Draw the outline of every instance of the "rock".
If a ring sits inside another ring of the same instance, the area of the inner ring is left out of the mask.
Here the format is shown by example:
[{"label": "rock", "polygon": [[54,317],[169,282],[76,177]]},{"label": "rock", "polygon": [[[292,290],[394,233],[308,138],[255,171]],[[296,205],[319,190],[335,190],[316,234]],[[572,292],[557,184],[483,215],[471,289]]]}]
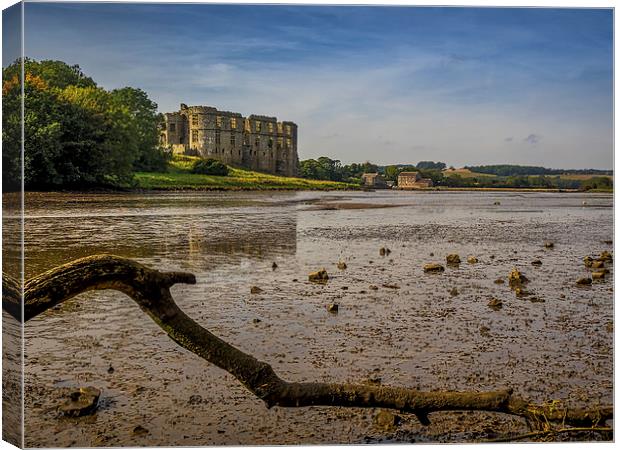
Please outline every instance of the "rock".
[{"label": "rock", "polygon": [[554,248],[554,243],[549,241],[548,241],[544,243],[544,247],[549,249]]},{"label": "rock", "polygon": [[490,255],[490,259],[495,259],[495,255]]},{"label": "rock", "polygon": [[110,364],[109,368],[107,370],[108,373],[110,374],[114,373],[115,370],[111,364]]},{"label": "rock", "polygon": [[195,395],[191,395],[188,401],[188,404],[191,405],[195,405],[199,404],[203,402],[203,400],[201,396],[197,394],[193,394]]},{"label": "rock", "polygon": [[493,283],[498,284],[504,284],[505,282],[503,278],[499,278],[493,281],[495,282]]},{"label": "rock", "polygon": [[590,267],[593,269],[597,269],[604,268],[604,261],[600,260],[594,260],[596,261],[592,261],[592,263]]},{"label": "rock", "polygon": [[337,313],[339,309],[339,305],[335,303],[331,304],[330,303],[327,307],[327,311],[333,313]]},{"label": "rock", "polygon": [[592,257],[588,256],[585,256],[583,260],[586,267],[591,267],[594,261]]},{"label": "rock", "polygon": [[385,256],[390,254],[391,252],[392,251],[388,248],[386,248],[382,247],[379,251],[380,256]]},{"label": "rock", "polygon": [[376,291],[379,289],[376,285],[371,285],[370,284],[369,289]]},{"label": "rock", "polygon": [[502,301],[496,298],[492,298],[489,302],[488,305],[490,308],[496,311],[500,310],[501,309],[503,305]]},{"label": "rock", "polygon": [[250,293],[253,294],[258,294],[264,291],[259,287],[257,286],[252,286],[250,290]]},{"label": "rock", "polygon": [[592,283],[592,279],[588,277],[582,277],[584,278],[579,278],[576,282],[576,284],[581,285],[589,285]]},{"label": "rock", "polygon": [[451,296],[455,296],[459,295],[459,292],[457,288],[455,287],[454,287],[449,291],[451,292],[449,292]]},{"label": "rock", "polygon": [[337,263],[337,267],[339,270],[343,270],[347,269],[347,265],[344,261],[340,261]]},{"label": "rock", "polygon": [[395,284],[383,284],[382,286],[386,288],[393,289],[400,289],[400,286],[399,286]]},{"label": "rock", "polygon": [[529,301],[533,303],[544,303],[545,301],[544,299],[539,297],[533,296],[532,296],[528,298]]},{"label": "rock", "polygon": [[528,279],[519,271],[515,268],[513,268],[508,277],[509,283],[511,287],[518,286],[524,283],[528,282]]},{"label": "rock", "polygon": [[273,262],[272,265],[272,270],[274,270],[278,268],[278,266],[276,262]]},{"label": "rock", "polygon": [[374,422],[378,427],[387,431],[392,429],[396,427],[400,424],[401,420],[400,416],[397,415],[387,410],[380,410],[374,417]]},{"label": "rock", "polygon": [[593,280],[598,279],[603,279],[605,276],[605,272],[601,271],[595,271],[591,273],[591,275]]},{"label": "rock", "polygon": [[69,393],[69,398],[59,407],[59,411],[66,416],[71,417],[79,417],[91,414],[96,410],[101,393],[99,389],[92,387],[83,387]]},{"label": "rock", "polygon": [[432,251],[429,255],[430,257],[434,257],[434,253]]},{"label": "rock", "polygon": [[261,322],[261,319],[257,318],[255,318],[251,321],[255,324],[257,324]]},{"label": "rock", "polygon": [[470,264],[475,264],[479,262],[477,258],[474,256],[470,256],[467,258],[467,262]]},{"label": "rock", "polygon": [[599,257],[598,259],[601,261],[612,261],[612,255],[607,251],[603,251]]},{"label": "rock", "polygon": [[149,430],[140,425],[138,425],[132,431],[134,435],[144,435],[149,434]]},{"label": "rock", "polygon": [[348,290],[349,289],[348,286],[343,286],[342,285],[341,290]]},{"label": "rock", "polygon": [[461,263],[461,262],[460,258],[458,254],[450,254],[446,256],[446,261],[448,265],[457,265]]},{"label": "rock", "polygon": [[609,245],[613,244],[613,240],[604,240],[603,243]]},{"label": "rock", "polygon": [[314,272],[309,274],[309,280],[310,282],[321,283],[326,283],[329,278],[327,272],[324,268],[323,268],[316,272]]},{"label": "rock", "polygon": [[439,273],[444,271],[445,269],[441,264],[435,263],[431,263],[424,265],[424,269],[423,267],[424,272],[429,273]]},{"label": "rock", "polygon": [[496,206],[497,206],[501,205],[501,202],[500,201],[496,201],[492,204]]},{"label": "rock", "polygon": [[540,266],[542,265],[542,261],[538,259],[531,261],[531,265],[536,266]]}]

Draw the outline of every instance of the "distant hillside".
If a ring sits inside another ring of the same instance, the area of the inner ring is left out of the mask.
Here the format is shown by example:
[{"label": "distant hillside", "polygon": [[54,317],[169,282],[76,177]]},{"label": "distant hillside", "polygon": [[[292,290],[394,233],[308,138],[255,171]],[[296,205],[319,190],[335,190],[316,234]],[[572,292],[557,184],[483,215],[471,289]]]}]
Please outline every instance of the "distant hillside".
[{"label": "distant hillside", "polygon": [[505,164],[503,165],[492,165],[470,166],[466,166],[463,168],[476,173],[503,176],[536,175],[586,175],[609,176],[613,176],[613,170],[583,169],[575,170],[557,169],[553,169],[537,166],[533,166],[511,165]]}]

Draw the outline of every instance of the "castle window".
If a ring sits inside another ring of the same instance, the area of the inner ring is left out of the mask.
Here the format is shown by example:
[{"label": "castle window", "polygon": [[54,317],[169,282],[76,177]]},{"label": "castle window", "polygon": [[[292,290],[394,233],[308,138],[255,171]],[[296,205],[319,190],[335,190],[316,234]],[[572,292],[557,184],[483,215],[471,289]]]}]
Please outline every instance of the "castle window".
[{"label": "castle window", "polygon": [[196,130],[192,130],[192,140],[195,144],[196,141],[198,141],[198,131]]},{"label": "castle window", "polygon": [[277,148],[280,149],[282,148],[283,144],[283,139],[282,137],[278,137],[277,142]]},{"label": "castle window", "polygon": [[234,133],[231,133],[230,140],[230,144],[233,146],[237,145],[236,144],[236,137]]},{"label": "castle window", "polygon": [[170,123],[169,126],[169,130],[170,132],[174,132],[176,131],[176,127],[174,123]]},{"label": "castle window", "polygon": [[216,126],[217,128],[221,128],[222,124],[222,117],[220,116],[216,116]]},{"label": "castle window", "polygon": [[273,128],[273,123],[269,122],[268,125],[268,129],[269,133],[273,133],[274,127]]},{"label": "castle window", "polygon": [[290,136],[291,134],[291,127],[290,125],[286,125],[286,134]]},{"label": "castle window", "polygon": [[261,123],[260,121],[256,121],[255,124],[256,132],[260,132],[261,130]]},{"label": "castle window", "polygon": [[198,115],[194,114],[193,116],[192,114],[192,126],[198,126],[199,124],[199,120]]},{"label": "castle window", "polygon": [[260,138],[258,137],[256,137],[255,142],[255,146],[258,147],[260,146]]},{"label": "castle window", "polygon": [[273,140],[274,139],[270,138],[268,143],[268,147],[271,148],[273,148]]},{"label": "castle window", "polygon": [[218,129],[215,134],[215,141],[216,145],[220,144],[220,132]]},{"label": "castle window", "polygon": [[237,127],[237,120],[236,118],[232,118],[231,117],[230,122],[231,129],[236,129]]}]

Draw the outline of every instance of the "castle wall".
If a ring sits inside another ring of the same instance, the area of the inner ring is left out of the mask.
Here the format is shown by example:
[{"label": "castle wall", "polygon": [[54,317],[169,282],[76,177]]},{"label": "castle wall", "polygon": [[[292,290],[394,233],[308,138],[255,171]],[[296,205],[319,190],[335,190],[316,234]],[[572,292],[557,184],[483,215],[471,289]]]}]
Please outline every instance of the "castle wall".
[{"label": "castle wall", "polygon": [[206,106],[187,106],[182,104],[179,112],[165,114],[164,130],[161,136],[162,144],[177,150],[182,145],[185,149],[185,153],[198,155],[204,158],[215,158],[229,165],[242,167],[253,170],[287,176],[296,176],[298,159],[297,154],[297,126],[292,122],[279,123],[275,117],[254,115],[245,118],[238,113],[223,111],[219,111],[215,108]]}]

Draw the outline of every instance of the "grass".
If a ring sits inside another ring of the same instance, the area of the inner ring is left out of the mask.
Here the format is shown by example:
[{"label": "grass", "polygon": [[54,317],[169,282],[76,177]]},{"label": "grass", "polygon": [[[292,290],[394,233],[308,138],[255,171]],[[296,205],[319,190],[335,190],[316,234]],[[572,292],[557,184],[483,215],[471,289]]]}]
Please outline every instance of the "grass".
[{"label": "grass", "polygon": [[216,176],[191,173],[191,169],[198,157],[175,155],[170,163],[167,173],[149,172],[139,172],[134,175],[140,189],[165,190],[336,190],[359,189],[359,185],[344,183],[277,176],[231,167],[228,176]]}]

